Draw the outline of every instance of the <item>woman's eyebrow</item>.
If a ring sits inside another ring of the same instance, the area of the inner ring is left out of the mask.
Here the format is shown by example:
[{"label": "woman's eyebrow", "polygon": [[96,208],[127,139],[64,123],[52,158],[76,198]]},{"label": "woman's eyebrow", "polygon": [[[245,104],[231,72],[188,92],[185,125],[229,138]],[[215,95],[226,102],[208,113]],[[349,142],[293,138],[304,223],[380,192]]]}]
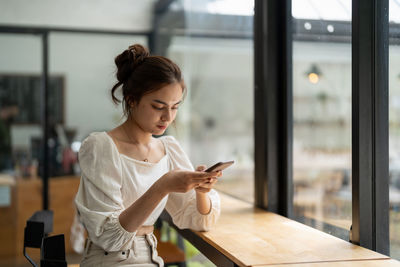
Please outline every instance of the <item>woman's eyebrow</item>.
[{"label": "woman's eyebrow", "polygon": [[[154,100],[152,101],[165,105],[169,106],[168,105],[168,104],[160,100]],[[176,105],[180,103],[181,103],[182,100],[179,101],[173,105]]]}]

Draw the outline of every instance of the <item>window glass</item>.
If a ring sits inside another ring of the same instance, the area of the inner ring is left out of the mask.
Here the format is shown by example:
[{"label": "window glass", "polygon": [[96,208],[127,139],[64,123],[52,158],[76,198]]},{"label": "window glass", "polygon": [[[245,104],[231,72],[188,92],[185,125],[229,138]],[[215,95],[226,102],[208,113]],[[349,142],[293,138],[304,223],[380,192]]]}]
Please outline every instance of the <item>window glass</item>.
[{"label": "window glass", "polygon": [[188,153],[194,165],[204,164],[210,166],[217,162],[235,160],[234,165],[224,171],[224,174],[215,187],[219,190],[249,202],[254,202],[254,174],[253,101],[253,40],[252,35],[253,1],[242,1],[241,8],[235,9],[236,1],[185,1],[181,3],[185,11],[184,19],[186,27],[179,32],[184,34],[175,34],[172,39],[167,51],[169,57],[175,60],[181,66],[188,89],[188,93],[177,119],[176,128],[169,131],[180,140]]},{"label": "window glass", "polygon": [[[24,224],[21,224],[31,216],[33,212],[42,208],[41,196],[37,197],[28,193],[32,185],[39,184],[38,171],[40,156],[39,152],[42,133],[40,121],[42,54],[41,45],[42,41],[40,36],[13,34],[0,34],[0,169],[0,239],[8,242],[1,247],[0,258],[0,266],[14,266],[16,253],[22,252]],[[17,202],[16,194],[24,194],[23,201]],[[19,208],[24,204],[24,209]],[[26,202],[30,204],[25,206]]]},{"label": "window glass", "polygon": [[[74,238],[79,238],[82,229],[78,223],[72,227],[75,213],[75,207],[73,200],[78,188],[80,173],[77,155],[81,142],[92,132],[108,131],[120,124],[124,121],[121,105],[117,107],[112,103],[110,90],[116,81],[115,75],[116,69],[114,58],[133,43],[139,43],[147,46],[147,38],[142,36],[86,34],[64,33],[51,33],[49,38],[50,46],[50,56],[49,63],[51,76],[62,77],[63,81],[63,115],[64,119],[62,124],[55,123],[50,125],[51,133],[53,133],[54,145],[51,150],[52,154],[50,170],[54,170],[50,174],[56,178],[50,180],[50,205],[58,203],[64,199],[71,200],[60,205],[53,205],[54,221],[63,221],[63,224],[56,224],[60,227],[65,227],[65,229],[54,229],[55,233],[60,232],[65,234],[67,259],[68,263],[79,262],[80,256],[74,252],[71,242],[71,233],[75,233]],[[71,190],[65,191],[66,186]],[[74,249],[79,249],[78,244]]]},{"label": "window glass", "polygon": [[399,32],[400,26],[400,1],[390,0],[389,3],[389,183],[390,221],[390,255],[394,258],[400,259],[400,152],[400,69],[400,36]]},{"label": "window glass", "polygon": [[[185,82],[188,88],[187,95],[176,119],[176,126],[168,129],[168,134],[172,134],[179,140],[195,166],[204,164],[210,166],[217,162],[235,160],[234,164],[223,172],[223,176],[216,185],[216,189],[222,192],[252,203],[254,202],[254,139],[253,135],[254,121],[253,108],[254,75],[253,66],[253,16],[254,0],[240,1],[227,0],[215,1],[183,0],[174,2],[167,14],[159,18],[160,23],[159,40],[157,44],[159,51],[177,62],[183,71]],[[188,265],[215,266],[210,261],[189,243],[185,241]]]},{"label": "window glass", "polygon": [[320,3],[316,1],[292,0],[294,22],[293,45],[293,171],[294,197],[294,215],[296,219],[311,226],[342,238],[348,241],[351,222],[351,1],[326,1]]},{"label": "window glass", "polygon": [[[48,162],[49,186],[49,208],[54,212],[53,229],[52,234],[64,234],[65,240],[66,257],[69,264],[79,263],[82,255],[75,253],[83,248],[78,245],[73,249],[71,242],[71,232],[77,233],[75,237],[84,242],[84,231],[78,224],[73,225],[75,211],[74,198],[79,185],[80,173],[77,155],[81,141],[92,132],[109,130],[122,122],[122,109],[112,104],[110,90],[115,80],[115,68],[114,57],[133,43],[147,44],[147,38],[143,36],[93,34],[49,33],[49,40],[49,158]],[[0,240],[9,240],[7,246],[3,246],[0,255],[0,266],[24,266],[28,263],[21,253],[23,247],[24,229],[29,218],[43,207],[41,171],[42,163],[42,141],[41,110],[42,41],[40,37],[28,35],[0,34],[0,41],[0,128],[0,226]],[[39,249],[28,249],[27,253],[36,262],[40,261]]]}]

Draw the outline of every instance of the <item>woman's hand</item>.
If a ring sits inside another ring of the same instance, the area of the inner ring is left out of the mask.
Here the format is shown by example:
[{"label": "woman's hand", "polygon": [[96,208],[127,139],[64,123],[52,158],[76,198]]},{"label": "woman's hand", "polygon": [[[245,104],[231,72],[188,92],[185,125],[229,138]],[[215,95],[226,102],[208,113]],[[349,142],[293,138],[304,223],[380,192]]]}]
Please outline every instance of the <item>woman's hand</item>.
[{"label": "woman's hand", "polygon": [[161,177],[159,181],[161,189],[166,191],[168,193],[173,192],[177,192],[184,193],[194,188],[200,188],[205,186],[209,186],[212,180],[218,176],[218,172],[210,172],[210,173],[202,171],[190,171],[178,170],[174,170],[167,173]]},{"label": "woman's hand", "polygon": [[[196,187],[195,186],[195,191],[198,193],[206,193],[210,192],[213,187],[216,183],[218,179],[217,177],[221,177],[222,176],[222,172],[220,171],[216,171],[218,172],[213,172],[217,174],[217,175],[210,178],[207,182]],[[205,169],[206,171],[206,166],[204,165],[199,165],[201,166],[197,166],[196,171],[204,172]]]}]

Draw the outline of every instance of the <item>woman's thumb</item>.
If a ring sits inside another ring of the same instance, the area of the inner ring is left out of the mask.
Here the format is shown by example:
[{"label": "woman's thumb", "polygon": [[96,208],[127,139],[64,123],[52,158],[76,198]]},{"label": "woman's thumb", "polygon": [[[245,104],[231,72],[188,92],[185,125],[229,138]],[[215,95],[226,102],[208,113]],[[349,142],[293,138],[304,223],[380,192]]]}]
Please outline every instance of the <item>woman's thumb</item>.
[{"label": "woman's thumb", "polygon": [[196,171],[202,171],[206,170],[206,166],[204,165],[200,165],[196,167]]}]

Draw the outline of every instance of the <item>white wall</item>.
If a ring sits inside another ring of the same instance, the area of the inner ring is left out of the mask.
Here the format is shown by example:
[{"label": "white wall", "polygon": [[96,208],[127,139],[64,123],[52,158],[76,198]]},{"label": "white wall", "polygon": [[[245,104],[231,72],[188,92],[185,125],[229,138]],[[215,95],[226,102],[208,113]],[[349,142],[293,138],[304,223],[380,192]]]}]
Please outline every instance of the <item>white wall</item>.
[{"label": "white wall", "polygon": [[[133,43],[141,43],[147,46],[145,37],[133,36],[127,36],[55,33],[50,35],[49,42],[49,63],[50,75],[62,75],[65,79],[64,95],[65,127],[78,129],[77,139],[81,139],[93,131],[110,129],[120,122],[122,110],[115,107],[111,101],[110,90],[116,80],[114,75],[116,68],[114,62],[114,57]],[[41,75],[41,38],[28,35],[0,34],[0,73],[17,74],[32,74]],[[40,125],[13,126],[12,131],[14,147],[29,147],[30,136],[41,136]]]},{"label": "white wall", "polygon": [[0,24],[43,26],[80,28],[103,29],[127,31],[146,31],[151,29],[152,15],[152,10],[155,0],[119,0],[117,1],[109,0],[10,0],[0,0]]},{"label": "white wall", "polygon": [[103,35],[71,34],[63,34],[58,33],[50,35],[50,72],[53,74],[60,74],[66,78],[65,90],[65,118],[66,126],[78,129],[78,139],[81,139],[93,131],[109,130],[121,121],[122,108],[116,108],[111,100],[110,90],[116,81],[115,75],[116,67],[114,63],[114,58],[131,44],[136,43],[147,45],[144,37],[113,36]]},{"label": "white wall", "polygon": [[[50,73],[63,75],[65,79],[65,126],[78,129],[78,140],[94,130],[103,130],[111,127],[119,122],[121,110],[114,108],[109,96],[109,91],[114,81],[114,57],[129,45],[136,42],[147,45],[144,37],[119,36],[114,35],[69,34],[51,33],[50,38]],[[152,17],[152,10],[155,0],[71,0],[67,1],[57,0],[0,0],[0,25],[42,26],[127,31],[147,31],[151,29]],[[30,35],[0,34],[0,73],[19,74],[41,74],[41,40],[38,36]],[[35,125],[12,126],[13,146],[24,148],[30,145],[30,136],[37,136],[41,134],[40,126]]]}]

